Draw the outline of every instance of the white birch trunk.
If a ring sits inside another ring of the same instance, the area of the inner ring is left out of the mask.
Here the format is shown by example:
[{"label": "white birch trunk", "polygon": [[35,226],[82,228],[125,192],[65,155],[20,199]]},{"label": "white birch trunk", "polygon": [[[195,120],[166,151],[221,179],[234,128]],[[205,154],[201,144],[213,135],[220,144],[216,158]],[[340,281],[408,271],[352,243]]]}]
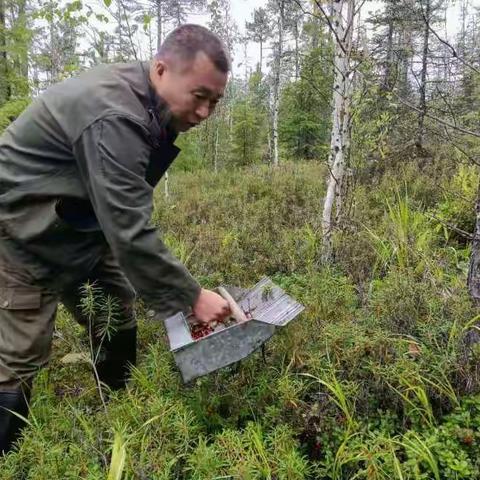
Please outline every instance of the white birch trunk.
[{"label": "white birch trunk", "polygon": [[350,99],[351,91],[351,82],[349,78],[347,78],[345,89],[344,109],[342,123],[342,160],[339,166],[339,170],[335,176],[336,180],[335,203],[335,220],[334,224],[338,226],[341,218],[345,194],[345,176],[346,162],[348,158],[350,146],[350,111],[351,97]]},{"label": "white birch trunk", "polygon": [[420,113],[419,113],[417,134],[416,143],[417,148],[422,149],[425,133],[425,119],[427,112],[426,96],[427,80],[428,57],[429,53],[430,22],[431,6],[431,0],[427,0],[426,4],[424,32],[423,40],[422,63],[420,86],[420,96],[418,109]]},{"label": "white birch trunk", "polygon": [[343,116],[342,121],[342,142],[343,162],[342,169],[337,178],[335,205],[336,212],[335,221],[335,225],[339,225],[341,220],[346,189],[345,180],[346,163],[349,156],[351,136],[351,107],[353,91],[353,79],[354,73],[351,68],[350,61],[352,51],[353,39],[355,7],[354,1],[349,1],[347,7],[347,29],[345,33],[344,46],[346,51],[345,56],[346,67],[347,69],[344,80],[343,105],[342,112]]},{"label": "white birch trunk", "polygon": [[[330,172],[327,183],[327,192],[324,200],[322,220],[323,245],[323,262],[330,262],[333,256],[332,233],[334,226],[334,204],[336,208],[336,218],[340,215],[343,202],[342,190],[346,167],[346,163],[350,141],[350,116],[351,86],[350,58],[352,43],[354,22],[355,0],[334,0],[332,7],[332,23],[334,30],[334,77],[333,100],[331,144],[328,164]],[[345,3],[347,7],[347,14],[346,25],[344,25],[343,11]]]},{"label": "white birch trunk", "polygon": [[279,102],[280,83],[281,59],[283,51],[282,47],[283,39],[283,23],[284,5],[283,0],[280,0],[279,5],[278,30],[278,43],[275,61],[275,70],[273,90],[273,103],[272,107],[273,113],[272,126],[273,148],[273,164],[275,167],[279,165],[278,144],[278,124]]},{"label": "white birch trunk", "polygon": [[[156,0],[156,4],[157,36],[157,52],[159,51],[163,40],[163,15],[162,0]],[[169,175],[167,170],[164,175],[164,192],[165,200],[169,200]]]},{"label": "white birch trunk", "polygon": [[218,171],[218,155],[219,135],[219,121],[221,117],[216,121],[215,126],[215,133],[214,154],[214,172],[217,173]]},{"label": "white birch trunk", "polygon": [[156,4],[157,36],[157,53],[160,49],[160,48],[163,38],[163,19],[162,0],[156,0]]},{"label": "white birch trunk", "polygon": [[299,37],[298,20],[296,20],[295,25],[294,31],[295,51],[295,80],[298,80],[300,71],[299,56]]},{"label": "white birch trunk", "polygon": [[272,137],[270,127],[269,125],[268,130],[267,136],[268,150],[268,163],[272,163]]},{"label": "white birch trunk", "polygon": [[263,43],[261,38],[259,44],[260,44],[260,48],[259,53],[260,53],[259,64],[259,72],[262,77],[262,73],[263,57]]},{"label": "white birch trunk", "polygon": [[169,176],[168,172],[165,172],[164,177],[164,195],[166,200],[170,199],[169,198]]}]

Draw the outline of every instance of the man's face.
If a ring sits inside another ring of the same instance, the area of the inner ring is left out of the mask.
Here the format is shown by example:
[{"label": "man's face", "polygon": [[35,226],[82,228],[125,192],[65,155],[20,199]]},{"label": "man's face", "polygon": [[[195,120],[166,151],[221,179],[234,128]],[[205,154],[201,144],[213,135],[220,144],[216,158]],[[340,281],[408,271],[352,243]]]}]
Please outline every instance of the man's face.
[{"label": "man's face", "polygon": [[173,124],[177,131],[183,132],[193,127],[210,116],[213,112],[217,103],[222,96],[227,82],[228,74],[219,71],[205,53],[200,51],[191,62],[180,60],[176,62],[172,59],[162,60],[154,60],[150,76],[153,86],[158,94],[166,101],[173,116]]}]

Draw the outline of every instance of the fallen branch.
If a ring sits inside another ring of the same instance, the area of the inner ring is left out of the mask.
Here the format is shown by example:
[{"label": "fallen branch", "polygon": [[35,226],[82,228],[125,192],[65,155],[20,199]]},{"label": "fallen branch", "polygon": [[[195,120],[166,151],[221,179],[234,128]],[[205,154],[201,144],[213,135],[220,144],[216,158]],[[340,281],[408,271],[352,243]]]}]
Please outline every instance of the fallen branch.
[{"label": "fallen branch", "polygon": [[424,213],[425,216],[429,218],[437,221],[441,223],[450,229],[454,231],[463,237],[469,239],[467,240],[471,240],[475,239],[473,235],[461,229],[454,225],[439,218],[432,214],[426,213]]}]

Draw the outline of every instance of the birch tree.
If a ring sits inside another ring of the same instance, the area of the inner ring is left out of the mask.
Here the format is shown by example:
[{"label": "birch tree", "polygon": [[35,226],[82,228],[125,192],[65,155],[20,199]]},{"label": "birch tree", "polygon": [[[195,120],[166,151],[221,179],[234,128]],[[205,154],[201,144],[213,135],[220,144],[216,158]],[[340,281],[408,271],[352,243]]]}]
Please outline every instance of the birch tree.
[{"label": "birch tree", "polygon": [[[225,96],[218,105],[212,117],[203,124],[203,130],[209,146],[206,150],[212,156],[214,171],[218,171],[220,163],[225,163],[227,155],[227,150],[231,148],[232,143],[233,115],[233,101],[232,82],[230,78],[225,91]],[[224,44],[227,50],[230,59],[233,59],[235,43],[236,45],[240,39],[237,25],[234,20],[231,13],[231,6],[229,0],[213,0],[208,3],[208,11],[210,15],[210,20],[208,24],[208,28],[218,35]]]},{"label": "birch tree", "polygon": [[353,69],[351,65],[352,44],[354,27],[355,11],[355,0],[334,0],[332,7],[332,17],[331,24],[334,47],[334,72],[332,126],[329,160],[328,159],[329,172],[326,195],[324,201],[322,219],[323,247],[323,262],[331,261],[333,255],[332,234],[335,224],[334,207],[338,218],[343,204],[343,188],[346,166],[348,159],[350,140],[351,106]]},{"label": "birch tree", "polygon": [[273,151],[273,166],[279,166],[278,140],[278,125],[281,75],[283,51],[284,31],[284,25],[285,21],[284,17],[285,9],[285,0],[275,0],[269,3],[273,9],[277,13],[276,26],[276,40],[274,46],[274,51],[272,79],[272,129]]},{"label": "birch tree", "polygon": [[421,149],[423,145],[425,130],[425,118],[427,111],[426,97],[427,81],[427,73],[429,49],[431,13],[431,0],[426,0],[425,3],[423,40],[422,59],[422,67],[420,76],[419,91],[420,94],[419,99],[419,109],[418,126],[416,142],[415,143],[417,148]]}]

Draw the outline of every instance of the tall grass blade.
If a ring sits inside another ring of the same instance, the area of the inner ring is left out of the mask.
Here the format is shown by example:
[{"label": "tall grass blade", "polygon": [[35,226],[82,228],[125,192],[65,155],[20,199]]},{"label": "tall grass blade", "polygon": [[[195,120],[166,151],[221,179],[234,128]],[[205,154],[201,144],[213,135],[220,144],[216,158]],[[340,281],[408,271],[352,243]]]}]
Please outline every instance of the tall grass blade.
[{"label": "tall grass blade", "polygon": [[121,432],[116,432],[115,434],[110,465],[110,467],[108,475],[107,480],[122,480],[123,474],[126,458],[126,443]]}]

